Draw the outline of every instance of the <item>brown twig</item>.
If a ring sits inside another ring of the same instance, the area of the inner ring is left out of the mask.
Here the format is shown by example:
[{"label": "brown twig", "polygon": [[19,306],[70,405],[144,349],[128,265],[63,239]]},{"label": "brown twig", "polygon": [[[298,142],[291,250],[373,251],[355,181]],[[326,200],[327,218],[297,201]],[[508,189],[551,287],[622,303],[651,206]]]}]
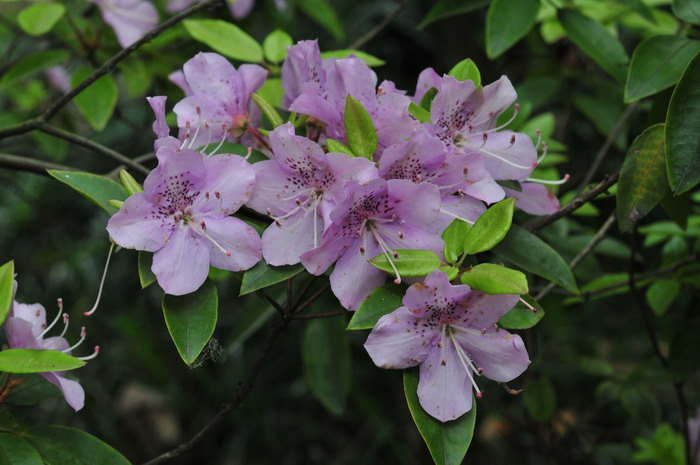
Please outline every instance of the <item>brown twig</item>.
[{"label": "brown twig", "polygon": [[10,154],[0,153],[0,168],[13,169],[11,170],[31,172],[37,174],[48,176],[47,170],[75,170],[75,168],[35,159]]},{"label": "brown twig", "polygon": [[378,24],[372,29],[357,39],[347,47],[350,49],[360,49],[367,43],[376,37],[380,33],[397,17],[408,2],[408,0],[401,0],[391,12]]},{"label": "brown twig", "polygon": [[334,312],[330,312],[314,314],[306,314],[302,315],[298,314],[289,315],[289,319],[306,320],[317,319],[334,317],[343,315],[343,311],[336,311]]},{"label": "brown twig", "polygon": [[302,311],[312,303],[319,297],[327,290],[330,288],[330,284],[328,283],[325,285],[315,293],[307,300],[302,304],[296,307],[296,311],[292,313],[299,313]]}]

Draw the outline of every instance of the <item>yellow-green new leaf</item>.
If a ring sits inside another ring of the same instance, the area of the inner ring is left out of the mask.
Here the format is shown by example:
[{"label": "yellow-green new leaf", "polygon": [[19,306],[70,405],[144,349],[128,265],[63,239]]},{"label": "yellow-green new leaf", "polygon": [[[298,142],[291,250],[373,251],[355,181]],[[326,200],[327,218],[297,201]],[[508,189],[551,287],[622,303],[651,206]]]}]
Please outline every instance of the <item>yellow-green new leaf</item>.
[{"label": "yellow-green new leaf", "polygon": [[529,290],[526,276],[522,272],[497,265],[488,263],[484,263],[476,266],[464,272],[461,276],[461,283],[468,285],[473,289],[492,295],[505,294],[527,294]]}]

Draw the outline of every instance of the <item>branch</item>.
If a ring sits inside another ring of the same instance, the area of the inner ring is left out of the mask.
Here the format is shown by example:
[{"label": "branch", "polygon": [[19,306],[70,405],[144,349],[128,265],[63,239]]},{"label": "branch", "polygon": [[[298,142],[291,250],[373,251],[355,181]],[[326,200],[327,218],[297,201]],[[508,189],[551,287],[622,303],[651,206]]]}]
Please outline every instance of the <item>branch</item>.
[{"label": "branch", "polygon": [[538,219],[524,226],[528,231],[533,232],[537,231],[563,217],[567,216],[600,194],[604,192],[618,180],[619,176],[619,172],[608,176],[596,186],[574,198],[571,202],[563,207],[555,213]]},{"label": "branch", "polygon": [[49,176],[46,170],[75,170],[75,168],[69,167],[62,165],[29,158],[10,154],[0,153],[0,168],[12,169],[13,170],[31,172],[37,174]]},{"label": "branch", "polygon": [[334,317],[343,315],[343,311],[336,311],[334,312],[320,313],[316,314],[294,315],[289,315],[289,319],[306,320],[317,319]]},{"label": "branch", "polygon": [[409,1],[407,0],[401,0],[392,12],[388,15],[378,24],[371,30],[356,40],[347,47],[351,49],[360,49],[367,43],[384,30],[399,14]]}]

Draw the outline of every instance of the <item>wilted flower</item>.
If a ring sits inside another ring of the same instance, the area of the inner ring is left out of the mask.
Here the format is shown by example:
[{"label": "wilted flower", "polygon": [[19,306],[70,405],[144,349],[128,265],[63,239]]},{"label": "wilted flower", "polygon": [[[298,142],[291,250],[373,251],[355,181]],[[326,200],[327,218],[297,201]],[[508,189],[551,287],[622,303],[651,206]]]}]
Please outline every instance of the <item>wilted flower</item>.
[{"label": "wilted flower", "polygon": [[451,285],[444,272],[435,269],[423,282],[411,285],[403,300],[403,306],[380,319],[368,337],[365,347],[375,364],[383,368],[405,368],[420,365],[420,379],[418,387],[419,401],[424,410],[440,421],[454,420],[471,409],[473,389],[481,398],[481,392],[474,378],[481,375],[500,382],[507,382],[520,375],[530,363],[525,347],[520,337],[499,328],[496,323],[519,299],[519,295],[488,295],[472,290],[466,285]]}]

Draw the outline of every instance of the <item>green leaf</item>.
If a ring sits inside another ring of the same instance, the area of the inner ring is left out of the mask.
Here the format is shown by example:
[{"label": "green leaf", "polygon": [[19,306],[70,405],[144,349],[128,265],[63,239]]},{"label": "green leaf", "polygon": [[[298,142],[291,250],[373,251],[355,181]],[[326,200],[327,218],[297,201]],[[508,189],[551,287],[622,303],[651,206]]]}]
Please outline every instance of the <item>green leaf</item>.
[{"label": "green leaf", "polygon": [[155,77],[148,65],[153,65],[146,61],[136,58],[128,60],[122,61],[119,66],[120,72],[120,84],[124,86],[127,95],[133,98],[145,96],[150,89]]},{"label": "green leaf", "polygon": [[456,15],[469,13],[488,5],[490,0],[441,0],[432,7],[417,28],[422,29],[436,21]]},{"label": "green leaf", "polygon": [[139,192],[143,192],[143,188],[133,177],[129,172],[122,168],[119,173],[120,179],[125,189],[129,195],[132,195]]},{"label": "green leaf", "polygon": [[657,93],[677,83],[691,59],[700,51],[700,41],[691,40],[681,36],[663,35],[648,37],[636,47],[631,60],[625,88],[625,102],[631,102]]},{"label": "green leaf", "polygon": [[526,294],[529,292],[527,278],[522,272],[494,264],[486,263],[482,263],[464,272],[461,277],[462,284],[468,285],[473,289],[492,295],[499,294]]},{"label": "green leaf", "polygon": [[681,287],[679,282],[674,280],[665,279],[654,282],[647,290],[646,298],[649,305],[657,316],[663,316],[678,295]]},{"label": "green leaf", "polygon": [[376,132],[370,115],[361,103],[354,97],[347,95],[344,114],[344,123],[348,144],[353,153],[360,157],[363,157],[371,160],[373,155],[377,148],[378,141]]},{"label": "green leaf", "polygon": [[520,302],[512,309],[502,316],[498,323],[501,328],[515,330],[527,329],[534,326],[544,317],[545,313],[541,306],[530,296],[523,296],[522,298],[535,308],[538,311],[533,311]]},{"label": "green leaf", "polygon": [[6,433],[0,433],[0,462],[4,465],[45,465],[38,452],[27,442],[23,438],[16,434]]},{"label": "green leaf", "polygon": [[322,59],[332,58],[336,58],[340,59],[348,57],[352,55],[364,61],[368,66],[373,67],[381,66],[386,63],[385,61],[372,55],[362,51],[353,49],[340,49],[338,50],[334,50],[322,52],[321,55]]},{"label": "green leaf", "polygon": [[267,265],[264,260],[245,272],[242,281],[239,295],[245,295],[255,291],[275,284],[286,280],[300,273],[305,268],[300,264],[275,267]]},{"label": "green leaf", "polygon": [[424,411],[420,404],[417,393],[420,371],[416,368],[404,370],[403,381],[405,395],[412,418],[425,442],[436,465],[461,465],[473,437],[476,418],[476,402],[473,400],[471,410],[457,419],[446,422],[442,422],[434,418]]},{"label": "green leaf", "polygon": [[621,170],[616,197],[617,201],[616,215],[620,231],[629,232],[637,222],[651,211],[661,200],[667,189],[667,179],[665,171],[665,163],[664,124],[658,124],[648,128],[634,140],[627,153]]},{"label": "green leaf", "polygon": [[291,36],[284,31],[279,29],[276,29],[265,38],[263,42],[263,48],[266,59],[273,63],[280,63],[287,57],[287,47],[293,45],[293,40]]},{"label": "green leaf", "polygon": [[657,426],[651,438],[647,439],[639,437],[635,439],[635,443],[638,449],[632,457],[635,462],[653,463],[661,465],[686,465],[684,441],[683,436],[674,431],[670,425],[664,423]]},{"label": "green leaf", "polygon": [[337,41],[341,42],[345,40],[345,35],[342,24],[336,12],[329,1],[325,0],[299,0],[295,3],[302,11],[317,23],[330,32]]},{"label": "green leaf", "polygon": [[430,112],[432,104],[434,98],[437,94],[437,89],[433,87],[427,90],[422,97],[420,103],[420,107],[424,109],[429,112]]},{"label": "green leaf", "polygon": [[[436,269],[440,267],[440,260],[438,256],[435,252],[424,250],[397,250],[393,251],[398,255],[398,259],[392,256],[391,260],[401,276],[408,277],[419,277],[426,276]],[[376,267],[389,273],[394,274],[394,270],[385,254],[381,254],[370,260],[370,263]]]},{"label": "green leaf", "polygon": [[284,91],[282,86],[282,82],[280,78],[267,78],[264,84],[256,93],[262,97],[271,105],[274,107],[281,107],[283,99]]},{"label": "green leaf", "polygon": [[447,276],[447,279],[450,281],[456,279],[459,273],[459,269],[457,267],[449,266],[441,266],[439,269],[444,272]]},{"label": "green leaf", "polygon": [[27,7],[20,12],[17,17],[17,22],[22,29],[29,34],[35,36],[39,36],[49,32],[62,17],[65,13],[65,5],[55,2],[48,3],[38,3]]},{"label": "green leaf", "polygon": [[613,36],[599,23],[571,9],[565,8],[557,10],[557,15],[568,36],[578,47],[618,81],[622,83],[625,79],[627,65],[629,60],[624,48],[618,39]]},{"label": "green leaf", "polygon": [[481,76],[478,68],[472,59],[468,58],[456,64],[447,74],[454,77],[459,81],[471,80],[474,84],[477,87],[481,86]]},{"label": "green leaf", "polygon": [[187,19],[182,22],[186,30],[194,39],[205,44],[214,50],[227,57],[246,62],[259,63],[263,61],[263,48],[258,42],[236,25],[222,20],[210,19]]},{"label": "green leaf", "polygon": [[23,374],[22,377],[26,380],[13,388],[6,400],[6,404],[20,406],[29,406],[36,405],[46,400],[63,397],[62,392],[54,385],[50,383],[42,376],[38,374],[33,373],[31,374]]},{"label": "green leaf", "polygon": [[411,102],[408,109],[410,114],[420,122],[422,123],[426,123],[431,121],[431,116],[429,111],[413,102]]},{"label": "green leaf", "polygon": [[541,376],[527,383],[524,393],[522,395],[522,400],[530,416],[537,421],[544,422],[548,420],[553,414],[556,408],[556,394],[552,385],[548,378]]},{"label": "green leaf", "polygon": [[700,25],[700,0],[673,0],[672,7],[673,14],[680,19],[695,25]]},{"label": "green leaf", "polygon": [[126,190],[118,183],[102,176],[89,173],[57,170],[46,170],[50,175],[56,179],[66,184],[111,214],[115,213],[119,210],[108,204],[108,200],[125,200],[128,196]]},{"label": "green leaf", "polygon": [[445,243],[443,253],[447,262],[450,263],[456,263],[461,255],[464,253],[464,245],[465,239],[468,234],[471,227],[468,223],[458,219],[455,219],[444,231],[441,236]]},{"label": "green leaf", "polygon": [[190,294],[179,296],[164,294],[162,306],[166,324],[169,332],[183,361],[189,365],[193,363],[207,344],[213,333],[217,322],[218,297],[217,290],[213,283],[207,279],[203,285],[196,291]]},{"label": "green leaf", "polygon": [[527,34],[535,24],[539,8],[539,0],[494,0],[489,7],[486,19],[486,49],[488,57],[493,59],[499,56]]},{"label": "green leaf", "polygon": [[372,329],[379,319],[383,316],[392,312],[402,306],[402,300],[406,291],[406,287],[393,284],[388,284],[374,290],[371,294],[359,307],[354,313],[350,321],[347,326],[346,330],[357,330]]},{"label": "green leaf", "polygon": [[50,67],[68,61],[70,57],[70,53],[65,50],[49,50],[31,54],[26,56],[15,63],[2,77],[0,81],[0,88],[5,88],[19,82],[24,82],[30,77],[41,72]]},{"label": "green leaf", "polygon": [[47,465],[130,465],[129,461],[113,448],[98,438],[80,430],[61,426],[39,426],[28,430],[22,435],[39,453]]},{"label": "green leaf", "polygon": [[[110,119],[116,107],[118,99],[118,89],[113,77],[108,73],[95,81],[73,99],[75,104],[79,111],[85,118],[92,128],[98,131],[102,131],[106,126]],[[73,87],[75,88],[93,74],[94,70],[89,68],[83,68],[76,71],[73,75],[71,82]]]},{"label": "green leaf", "polygon": [[700,126],[700,94],[698,90],[700,86],[700,53],[698,53],[688,65],[674,91],[670,101],[666,118],[665,134],[666,142],[666,159],[669,184],[674,195],[679,195],[689,190],[700,182],[700,139],[697,135],[697,131]]},{"label": "green leaf", "polygon": [[72,370],[84,366],[85,362],[65,353],[59,351],[53,350],[17,349],[9,349],[0,352],[0,372],[17,373],[31,373]]},{"label": "green leaf", "polygon": [[9,261],[0,267],[0,326],[4,322],[8,314],[12,307],[14,292],[13,294],[14,286],[14,261]]},{"label": "green leaf", "polygon": [[323,318],[310,320],[305,329],[302,344],[305,378],[311,390],[319,401],[332,413],[339,415],[343,413],[352,382],[352,363],[349,342],[343,321],[339,318]]},{"label": "green leaf", "polygon": [[272,105],[265,100],[262,96],[256,93],[252,93],[251,97],[271,124],[273,128],[275,128],[285,123],[282,118]]},{"label": "green leaf", "polygon": [[700,357],[697,356],[697,336],[700,332],[700,316],[691,314],[686,316],[684,320],[678,329],[671,342],[668,359],[671,373],[675,380],[679,381],[700,370]]},{"label": "green leaf", "polygon": [[147,252],[143,251],[138,251],[138,268],[139,278],[142,289],[144,289],[154,283],[157,279],[155,275],[151,270],[152,264],[152,253]]},{"label": "green leaf", "polygon": [[466,253],[471,255],[489,250],[501,242],[508,232],[511,226],[515,202],[513,198],[508,198],[492,206],[480,216],[468,232],[464,240],[463,248]]},{"label": "green leaf", "polygon": [[356,157],[352,150],[344,144],[336,140],[332,139],[326,139],[326,148],[329,153],[343,153],[351,156],[352,157]]},{"label": "green leaf", "polygon": [[513,226],[503,241],[492,250],[495,254],[528,271],[552,281],[573,293],[578,293],[575,279],[568,266],[557,252],[535,235],[518,226]]}]

